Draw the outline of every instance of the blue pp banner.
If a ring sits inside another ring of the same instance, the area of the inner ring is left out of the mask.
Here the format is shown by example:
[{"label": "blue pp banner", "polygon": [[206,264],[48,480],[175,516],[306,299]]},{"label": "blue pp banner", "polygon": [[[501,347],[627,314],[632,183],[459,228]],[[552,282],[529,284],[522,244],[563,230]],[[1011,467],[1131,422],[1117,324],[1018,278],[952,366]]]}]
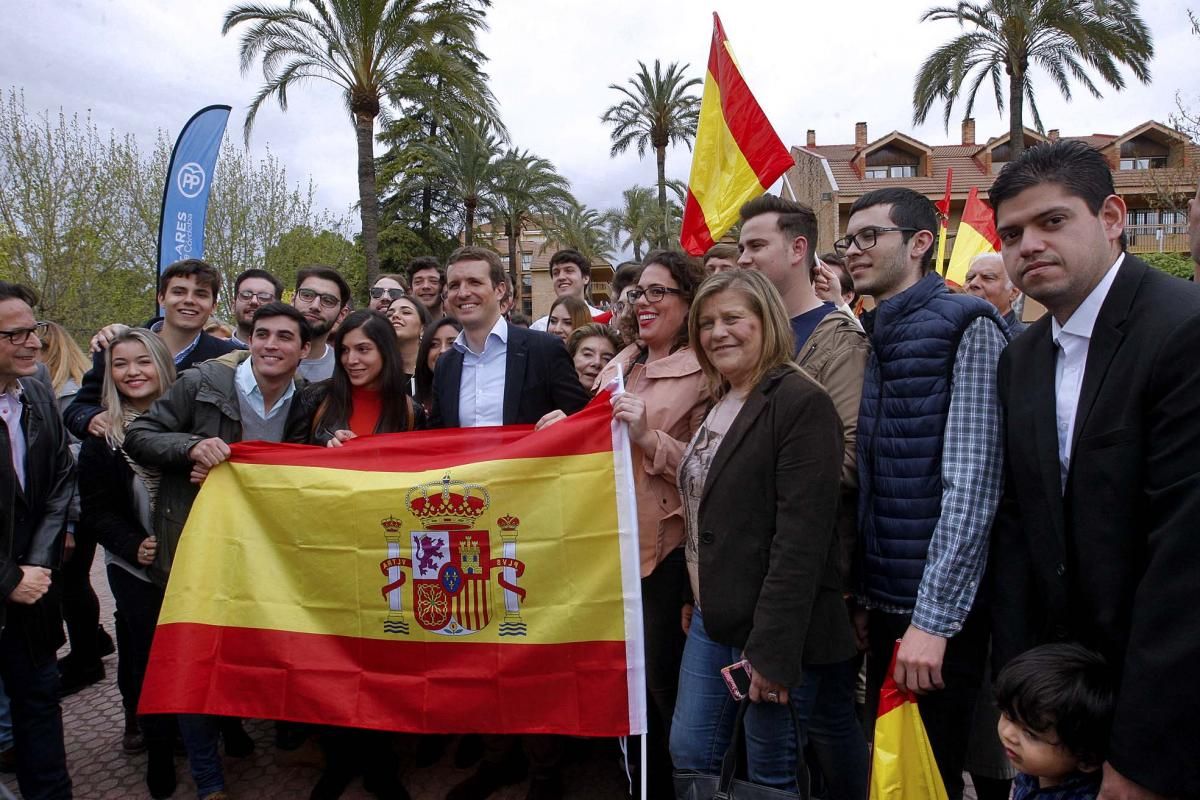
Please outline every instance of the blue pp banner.
[{"label": "blue pp banner", "polygon": [[170,264],[183,259],[203,257],[205,220],[212,177],[231,107],[227,105],[212,105],[198,111],[183,128],[173,151],[164,190],[158,249],[158,274]]}]

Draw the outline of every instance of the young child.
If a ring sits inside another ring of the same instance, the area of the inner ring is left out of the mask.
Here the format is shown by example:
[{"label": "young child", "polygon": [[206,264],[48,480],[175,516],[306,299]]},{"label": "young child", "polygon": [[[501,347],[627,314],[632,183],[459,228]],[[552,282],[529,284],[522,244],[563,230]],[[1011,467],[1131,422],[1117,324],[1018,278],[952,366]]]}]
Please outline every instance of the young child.
[{"label": "young child", "polygon": [[1114,706],[1114,688],[1110,671],[1101,656],[1077,644],[1050,644],[1031,649],[1011,661],[1000,674],[993,688],[1001,716],[997,731],[1007,756],[1019,774],[1014,782],[1012,800],[1094,800],[1098,792]]}]

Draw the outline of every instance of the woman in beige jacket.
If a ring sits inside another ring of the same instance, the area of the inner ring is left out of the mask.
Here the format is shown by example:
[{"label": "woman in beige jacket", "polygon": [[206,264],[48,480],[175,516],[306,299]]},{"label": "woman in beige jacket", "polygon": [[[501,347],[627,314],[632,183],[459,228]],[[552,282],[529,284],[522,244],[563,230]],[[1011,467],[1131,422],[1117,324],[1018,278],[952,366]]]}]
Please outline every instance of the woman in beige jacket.
[{"label": "woman in beige jacket", "polygon": [[691,301],[705,276],[702,268],[680,253],[659,251],[648,254],[637,286],[628,292],[640,339],[615,356],[597,379],[597,388],[607,385],[621,368],[625,377],[625,393],[614,400],[614,418],[627,423],[633,450],[634,479],[638,509],[647,690],[650,732],[647,774],[651,797],[673,797],[668,744],[685,636],[681,626],[681,611],[688,594],[688,577],[683,553],[684,525],[676,475],[683,451],[705,416],[709,399],[705,378],[687,340],[687,319]]}]

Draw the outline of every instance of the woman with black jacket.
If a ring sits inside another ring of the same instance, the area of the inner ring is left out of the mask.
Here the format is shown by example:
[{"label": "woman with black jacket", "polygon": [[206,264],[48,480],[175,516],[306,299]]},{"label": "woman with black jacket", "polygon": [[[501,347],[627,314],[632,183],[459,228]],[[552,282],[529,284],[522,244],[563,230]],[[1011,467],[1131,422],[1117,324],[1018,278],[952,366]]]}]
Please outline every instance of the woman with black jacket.
[{"label": "woman with black jacket", "polygon": [[[118,684],[126,710],[136,710],[164,591],[150,580],[145,568],[153,562],[156,550],[151,514],[159,481],[158,472],[135,463],[123,450],[124,434],[129,423],[146,410],[174,383],[176,373],[171,355],[158,336],[143,329],[129,329],[117,335],[106,352],[102,396],[108,424],[106,437],[87,436],[79,454],[78,475],[82,517],[106,553],[107,575],[118,615]],[[149,716],[139,719],[148,751],[147,786],[153,798],[170,797],[176,786],[173,746],[173,717]]]}]

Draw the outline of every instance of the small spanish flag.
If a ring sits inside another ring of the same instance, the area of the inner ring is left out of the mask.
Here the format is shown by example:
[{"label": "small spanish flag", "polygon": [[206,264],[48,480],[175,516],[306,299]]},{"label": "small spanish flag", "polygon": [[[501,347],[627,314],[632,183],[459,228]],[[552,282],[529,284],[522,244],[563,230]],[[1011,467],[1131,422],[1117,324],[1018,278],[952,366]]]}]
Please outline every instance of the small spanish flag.
[{"label": "small spanish flag", "polygon": [[995,226],[993,211],[987,203],[979,198],[977,188],[971,187],[958,228],[950,261],[946,274],[947,279],[961,286],[965,284],[966,276],[971,262],[976,256],[987,253],[999,252],[1001,245]]},{"label": "small spanish flag", "polygon": [[205,713],[409,732],[545,733],[584,736],[622,736],[646,731],[636,516],[627,438],[622,426],[613,426],[607,391],[581,412],[540,432],[525,426],[444,430],[360,437],[337,449],[254,442],[233,445],[233,456],[209,475],[187,519],[158,622],[140,703],[140,713]]},{"label": "small spanish flag", "polygon": [[790,153],[769,122],[744,80],[718,16],[714,13],[714,26],[680,239],[683,249],[693,255],[703,254],[736,223],[741,205],[761,194],[794,163]]},{"label": "small spanish flag", "polygon": [[896,657],[895,649],[881,689],[875,729],[870,782],[869,800],[947,800],[947,794],[919,713],[916,696],[911,692],[898,686],[893,679]]}]

